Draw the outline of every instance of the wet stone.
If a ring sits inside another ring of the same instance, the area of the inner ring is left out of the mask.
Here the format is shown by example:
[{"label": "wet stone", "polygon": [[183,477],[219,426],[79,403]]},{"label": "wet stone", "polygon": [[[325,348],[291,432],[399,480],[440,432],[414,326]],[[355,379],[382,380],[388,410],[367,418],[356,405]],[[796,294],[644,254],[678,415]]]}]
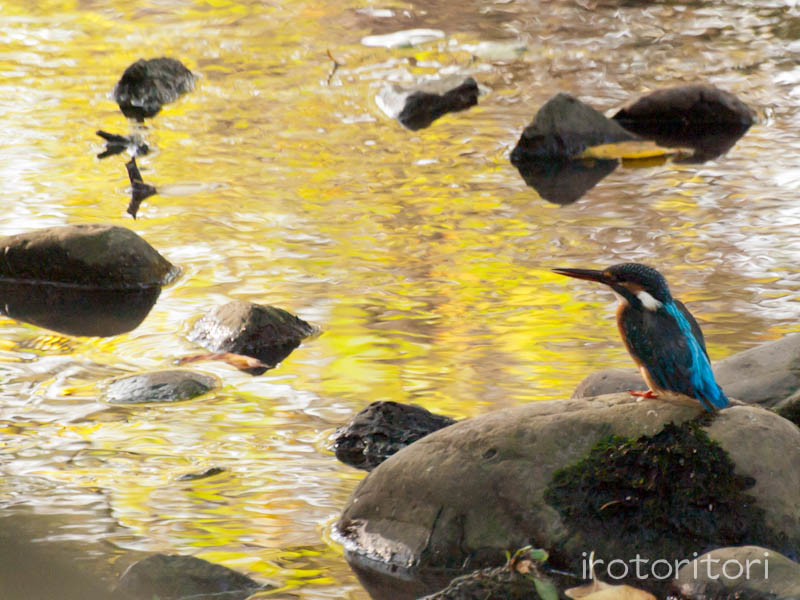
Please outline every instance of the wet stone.
[{"label": "wet stone", "polygon": [[471,77],[452,76],[441,79],[428,81],[413,88],[404,88],[394,85],[384,87],[375,100],[387,115],[398,120],[402,125],[411,130],[418,130],[427,127],[437,119],[450,112],[463,111],[477,104],[479,93],[478,83]]},{"label": "wet stone", "polygon": [[280,308],[241,301],[233,301],[216,308],[195,322],[188,336],[190,340],[213,352],[226,352],[253,357],[265,364],[265,368],[257,370],[261,373],[276,365],[289,355],[304,339],[318,332],[316,328],[303,320]]},{"label": "wet stone", "polygon": [[162,57],[151,59],[139,59],[127,68],[113,90],[113,97],[126,117],[142,120],[156,115],[161,109],[162,105],[172,102],[180,96],[194,89],[195,75],[179,61],[172,58]]},{"label": "wet stone", "polygon": [[567,160],[574,159],[589,147],[599,145],[638,139],[637,136],[625,130],[616,122],[607,118],[601,113],[570,95],[565,93],[558,93],[540,108],[531,124],[524,129],[518,142],[511,154],[511,162],[519,168],[520,164],[531,161],[552,160]]},{"label": "wet stone", "polygon": [[347,425],[337,429],[333,448],[338,459],[344,463],[360,469],[370,471],[399,450],[431,433],[456,422],[454,419],[432,413],[419,406],[402,404],[390,401],[379,401],[373,403],[353,417]]},{"label": "wet stone", "polygon": [[154,598],[165,600],[243,600],[256,590],[265,589],[265,586],[242,574],[223,566],[190,556],[156,554],[131,565],[121,577],[114,596],[115,600],[142,600]]},{"label": "wet stone", "polygon": [[122,227],[99,224],[81,224],[48,228],[0,238],[0,278],[44,282],[51,282],[102,288],[133,288],[145,286],[159,286],[169,284],[177,275],[180,270],[171,264],[143,239],[134,232]]},{"label": "wet stone", "polygon": [[185,370],[165,370],[153,372],[138,374],[113,380],[106,386],[104,397],[108,402],[116,404],[136,404],[173,402],[191,399],[206,393],[218,387],[218,380],[212,376]]}]

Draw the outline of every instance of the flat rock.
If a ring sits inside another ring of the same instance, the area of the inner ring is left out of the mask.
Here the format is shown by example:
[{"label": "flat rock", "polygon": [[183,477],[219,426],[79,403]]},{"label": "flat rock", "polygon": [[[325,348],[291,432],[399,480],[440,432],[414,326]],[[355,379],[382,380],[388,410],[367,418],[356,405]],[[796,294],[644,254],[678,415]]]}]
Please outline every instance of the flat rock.
[{"label": "flat rock", "polygon": [[131,565],[122,576],[117,587],[114,597],[119,599],[142,600],[156,598],[165,600],[242,600],[265,586],[242,574],[223,566],[190,556],[156,554]]},{"label": "flat rock", "polygon": [[116,404],[135,404],[173,402],[187,400],[209,392],[219,386],[217,379],[211,376],[186,370],[164,370],[133,375],[115,379],[108,383],[104,392],[105,401]]},{"label": "flat rock", "polygon": [[759,599],[786,600],[800,598],[800,564],[774,551],[759,546],[721,547],[699,557],[682,567],[672,585],[673,591],[678,597],[686,600]]},{"label": "flat rock", "polygon": [[635,399],[623,394],[588,399],[532,403],[462,421],[433,433],[402,449],[371,472],[352,494],[335,528],[351,563],[390,571],[469,570],[502,564],[505,552],[529,544],[549,551],[551,566],[580,573],[582,553],[594,549],[598,558],[609,560],[630,554],[677,560],[715,547],[755,543],[783,550],[800,546],[800,505],[796,502],[800,481],[800,429],[772,412],[756,406],[735,406],[708,416],[698,404]]},{"label": "flat rock", "polygon": [[100,224],[81,224],[49,228],[0,238],[0,278],[30,281],[60,283],[105,288],[130,288],[167,285],[180,271],[165,259],[151,246],[133,231],[122,227]]},{"label": "flat rock", "polygon": [[463,111],[477,104],[479,93],[478,85],[473,77],[453,76],[428,81],[411,88],[405,88],[395,85],[390,85],[383,88],[376,98],[376,102],[387,115],[398,120],[402,125],[411,130],[418,130],[429,126],[433,121],[450,112]]},{"label": "flat rock", "polygon": [[[766,343],[739,353],[713,364],[716,379],[728,396],[749,404],[758,404],[768,407],[774,407],[800,390],[800,334],[792,334],[778,340]],[[646,385],[637,371],[633,369],[628,370],[610,369],[591,374],[580,383],[573,393],[572,398],[586,398],[598,395],[625,391],[646,389]]]},{"label": "flat rock", "polygon": [[565,160],[574,159],[589,147],[599,145],[634,140],[639,138],[599,112],[570,95],[562,92],[553,97],[539,109],[532,123],[524,129],[518,142],[511,154],[511,162],[519,168],[520,164],[528,161],[549,160]]},{"label": "flat rock", "polygon": [[182,95],[194,89],[195,75],[178,60],[166,57],[150,59],[139,59],[127,68],[114,88],[112,96],[125,116],[141,120],[156,115],[164,104],[172,102]]},{"label": "flat rock", "polygon": [[268,368],[276,365],[292,352],[302,340],[318,332],[316,328],[303,320],[282,309],[243,301],[233,301],[216,308],[195,322],[188,336],[190,340],[213,352],[226,352],[254,357],[266,365],[262,372]]},{"label": "flat rock", "polygon": [[346,426],[337,429],[333,447],[337,458],[343,463],[362,469],[370,471],[397,451],[431,433],[456,422],[454,419],[432,413],[417,405],[409,405],[388,401],[374,402],[354,416]]}]

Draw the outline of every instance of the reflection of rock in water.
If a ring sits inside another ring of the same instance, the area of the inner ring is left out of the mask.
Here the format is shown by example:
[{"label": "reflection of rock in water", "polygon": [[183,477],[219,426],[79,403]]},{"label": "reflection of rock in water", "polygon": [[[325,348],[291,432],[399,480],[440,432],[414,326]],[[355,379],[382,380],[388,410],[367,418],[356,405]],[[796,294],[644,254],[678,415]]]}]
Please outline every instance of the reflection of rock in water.
[{"label": "reflection of rock in water", "polygon": [[476,81],[471,77],[452,76],[441,79],[425,82],[413,88],[402,88],[398,86],[386,86],[377,96],[376,101],[383,111],[392,118],[396,118],[403,126],[414,131],[428,127],[433,121],[450,112],[463,111],[477,104],[479,89]]},{"label": "reflection of rock in water", "polygon": [[647,139],[652,139],[660,145],[668,147],[692,147],[696,154],[688,160],[695,162],[701,162],[715,158],[729,150],[754,122],[754,112],[733,94],[706,84],[696,84],[658,90],[629,103],[614,115],[613,119],[626,129]]},{"label": "reflection of rock in water", "polygon": [[518,155],[512,154],[511,161],[516,167],[528,186],[533,187],[541,198],[553,203],[563,205],[573,203],[581,197],[601,180],[615,170],[619,163],[615,160],[581,160],[559,161],[529,161],[519,160]]},{"label": "reflection of rock in water", "polygon": [[134,118],[140,121],[155,115],[160,111],[162,106],[175,100],[181,95],[194,89],[195,76],[178,60],[164,57],[147,60],[141,58],[126,69],[113,91],[113,97],[126,117]]},{"label": "reflection of rock in water", "polygon": [[135,329],[149,313],[160,293],[160,286],[123,289],[106,289],[38,282],[12,282],[0,280],[0,307],[2,313],[11,318],[68,335],[105,337],[121,334]]},{"label": "reflection of rock in water", "polygon": [[140,205],[143,200],[157,193],[157,189],[152,185],[144,183],[134,157],[125,164],[127,170],[131,186],[131,199],[127,208],[127,212],[135,219]]},{"label": "reflection of rock in water", "polygon": [[127,151],[132,157],[139,156],[143,156],[149,153],[149,147],[142,137],[137,134],[132,134],[128,136],[124,136],[99,130],[95,133],[106,141],[106,146],[105,150],[97,155],[97,159],[102,159],[122,153]]}]

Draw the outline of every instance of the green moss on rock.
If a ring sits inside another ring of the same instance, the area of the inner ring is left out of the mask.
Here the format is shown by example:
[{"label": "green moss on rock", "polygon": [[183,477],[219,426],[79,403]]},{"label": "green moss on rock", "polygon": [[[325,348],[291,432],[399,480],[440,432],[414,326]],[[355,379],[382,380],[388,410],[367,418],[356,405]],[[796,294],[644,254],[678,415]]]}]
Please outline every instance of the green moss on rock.
[{"label": "green moss on rock", "polygon": [[698,421],[677,425],[670,423],[654,436],[642,436],[636,439],[612,436],[600,440],[584,460],[556,472],[545,494],[546,501],[558,510],[570,531],[579,533],[587,550],[596,549],[598,558],[627,560],[636,556],[672,560],[687,558],[714,547],[758,543],[768,546],[776,537],[765,524],[764,512],[746,492],[756,483],[753,479],[736,474],[728,453],[708,436]]}]

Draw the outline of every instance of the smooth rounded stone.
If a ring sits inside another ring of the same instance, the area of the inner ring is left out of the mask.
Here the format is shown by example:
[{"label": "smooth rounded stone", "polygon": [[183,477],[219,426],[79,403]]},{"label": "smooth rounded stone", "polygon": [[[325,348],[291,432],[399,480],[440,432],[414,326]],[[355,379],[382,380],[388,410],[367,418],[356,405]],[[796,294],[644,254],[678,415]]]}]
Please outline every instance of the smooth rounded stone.
[{"label": "smooth rounded stone", "polygon": [[645,138],[654,140],[660,145],[670,147],[688,146],[695,149],[695,162],[709,160],[727,152],[755,121],[755,114],[750,108],[731,93],[707,84],[694,84],[657,90],[629,103],[612,117],[626,129]]},{"label": "smooth rounded stone", "polygon": [[532,123],[524,129],[518,142],[511,154],[511,161],[518,169],[520,164],[529,161],[554,160],[567,160],[575,158],[589,147],[599,145],[639,139],[637,136],[622,128],[617,122],[607,118],[601,113],[568,94],[561,92],[549,100],[538,111]]},{"label": "smooth rounded stone", "polygon": [[190,556],[155,554],[130,566],[122,576],[116,589],[114,598],[119,599],[141,600],[155,598],[162,600],[242,600],[258,590],[269,589],[249,577],[223,566]]},{"label": "smooth rounded stone", "polygon": [[51,282],[105,288],[126,288],[167,285],[178,275],[179,269],[172,265],[136,233],[123,227],[100,224],[81,224],[43,229],[0,238],[0,278],[45,282]]},{"label": "smooth rounded stone", "polygon": [[355,415],[347,425],[337,429],[333,446],[337,459],[344,463],[360,469],[370,471],[389,457],[406,446],[431,433],[456,422],[454,419],[433,413],[419,406],[402,404],[390,401],[376,401]]},{"label": "smooth rounded stone", "polygon": [[301,319],[282,309],[243,301],[233,301],[216,308],[196,321],[188,336],[190,340],[213,352],[228,352],[253,357],[264,363],[265,367],[260,372],[276,365],[292,352],[303,339],[318,332],[316,328]]},{"label": "smooth rounded stone", "polygon": [[172,58],[162,57],[151,59],[139,59],[127,68],[113,90],[112,96],[126,117],[142,120],[153,116],[158,113],[163,105],[174,101],[181,95],[194,89],[195,75],[179,61]]},{"label": "smooth rounded stone", "polygon": [[[757,404],[768,407],[773,407],[800,390],[800,334],[792,334],[778,340],[766,343],[739,353],[713,364],[715,378],[728,396],[749,404]],[[636,370],[610,369],[590,374],[580,383],[573,393],[572,398],[585,398],[605,394],[625,391],[646,389],[646,384]]]},{"label": "smooth rounded stone", "polygon": [[133,375],[115,379],[106,386],[104,393],[105,401],[116,404],[136,404],[173,402],[187,400],[209,392],[219,386],[219,382],[215,377],[191,371],[178,369],[158,371]]},{"label": "smooth rounded stone", "polygon": [[772,550],[756,546],[740,546],[736,547],[719,548],[700,556],[679,570],[678,575],[671,588],[678,598],[689,600],[709,600],[718,599],[787,600],[800,598],[800,564]]},{"label": "smooth rounded stone", "polygon": [[412,88],[405,88],[395,85],[385,86],[376,98],[376,103],[387,115],[398,120],[402,125],[411,130],[418,130],[429,126],[433,121],[450,112],[463,111],[477,104],[480,91],[477,82],[471,77],[453,75],[445,78],[424,82]]},{"label": "smooth rounded stone", "polygon": [[335,532],[344,545],[349,562],[362,568],[417,572],[453,569],[469,570],[502,564],[505,552],[530,543],[551,553],[548,565],[580,574],[583,554],[593,550],[604,560],[638,554],[652,558],[681,559],[712,547],[754,542],[780,550],[800,544],[800,429],[771,411],[755,406],[735,406],[709,416],[698,403],[632,399],[627,393],[587,399],[532,403],[462,421],[429,435],[398,452],[370,473],[350,496]]}]

